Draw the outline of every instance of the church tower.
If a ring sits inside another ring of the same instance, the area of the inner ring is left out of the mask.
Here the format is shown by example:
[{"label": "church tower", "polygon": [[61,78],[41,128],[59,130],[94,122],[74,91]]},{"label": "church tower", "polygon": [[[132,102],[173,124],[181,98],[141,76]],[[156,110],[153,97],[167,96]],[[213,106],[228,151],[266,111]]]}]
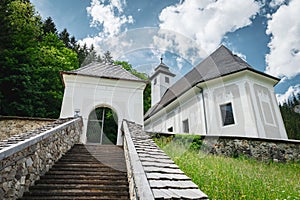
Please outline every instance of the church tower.
[{"label": "church tower", "polygon": [[161,57],[161,61],[160,63],[155,69],[154,74],[150,77],[151,83],[151,106],[153,106],[160,101],[161,98],[169,87],[173,84],[173,77],[175,77],[175,74],[171,73],[168,66],[167,66],[163,63],[163,59]]}]

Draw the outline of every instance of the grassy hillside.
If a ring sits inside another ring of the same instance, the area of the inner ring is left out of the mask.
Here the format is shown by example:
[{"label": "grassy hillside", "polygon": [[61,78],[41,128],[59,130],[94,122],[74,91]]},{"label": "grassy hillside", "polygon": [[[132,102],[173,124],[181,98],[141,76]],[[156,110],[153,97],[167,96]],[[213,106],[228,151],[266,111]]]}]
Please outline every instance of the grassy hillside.
[{"label": "grassy hillside", "polygon": [[230,158],[204,154],[197,150],[193,150],[197,145],[193,144],[191,149],[190,143],[182,140],[173,140],[162,137],[163,138],[155,139],[156,143],[168,154],[175,162],[199,187],[202,191],[208,195],[210,199],[219,199],[223,200],[230,199],[275,199],[300,199],[300,163],[291,163],[287,164],[273,163],[262,163],[254,160],[243,158]]}]

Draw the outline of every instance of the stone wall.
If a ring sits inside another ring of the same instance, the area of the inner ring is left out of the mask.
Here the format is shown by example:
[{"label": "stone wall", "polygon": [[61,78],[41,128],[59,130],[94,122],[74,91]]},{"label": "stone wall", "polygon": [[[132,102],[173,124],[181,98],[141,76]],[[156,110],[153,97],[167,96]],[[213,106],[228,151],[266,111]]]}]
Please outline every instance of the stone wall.
[{"label": "stone wall", "polygon": [[216,137],[204,136],[203,139],[203,145],[202,149],[210,153],[217,155],[223,155],[233,157],[238,157],[243,156],[256,159],[257,160],[267,162],[273,161],[274,162],[283,162],[281,163],[290,162],[300,162],[300,141],[294,140],[286,140],[264,139],[255,138],[231,137]]},{"label": "stone wall", "polygon": [[0,116],[0,141],[3,140],[7,139],[12,136],[15,135],[19,134],[32,130],[39,128],[48,124],[54,121],[55,120],[47,119],[32,118],[16,117],[8,117]]},{"label": "stone wall", "polygon": [[[30,137],[19,137],[20,141],[16,143],[7,142],[0,151],[0,199],[16,199],[22,196],[25,191],[42,175],[46,173],[56,161],[76,143],[78,143],[82,128],[82,118],[75,118],[77,119],[59,120],[51,124],[51,123],[42,129],[39,129],[39,134],[35,133]],[[23,135],[28,136],[28,133]]]}]

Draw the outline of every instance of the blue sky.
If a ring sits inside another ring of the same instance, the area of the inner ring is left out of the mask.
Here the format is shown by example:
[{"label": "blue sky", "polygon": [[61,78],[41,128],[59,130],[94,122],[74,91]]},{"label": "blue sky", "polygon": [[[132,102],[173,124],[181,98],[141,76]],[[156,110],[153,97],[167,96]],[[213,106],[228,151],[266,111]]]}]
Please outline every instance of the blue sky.
[{"label": "blue sky", "polygon": [[153,0],[149,1],[133,0],[31,0],[37,10],[45,20],[49,15],[53,19],[59,31],[66,27],[70,34],[75,36],[79,43],[93,44],[98,52],[102,53],[108,50],[112,52],[114,59],[129,61],[137,70],[151,74],[154,67],[159,64],[159,57],[163,57],[164,61],[179,78],[222,44],[226,46],[236,54],[240,56],[256,69],[283,79],[274,89],[280,102],[294,92],[300,92],[300,20],[299,16],[300,4],[299,0],[211,0]]}]

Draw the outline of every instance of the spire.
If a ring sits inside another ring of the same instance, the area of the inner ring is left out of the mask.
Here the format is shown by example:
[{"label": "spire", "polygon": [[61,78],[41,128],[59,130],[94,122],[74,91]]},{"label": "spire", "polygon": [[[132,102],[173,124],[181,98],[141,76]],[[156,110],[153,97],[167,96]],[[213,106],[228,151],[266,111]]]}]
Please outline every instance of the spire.
[{"label": "spire", "polygon": [[163,62],[163,57],[161,55],[160,61],[161,59],[161,65]]}]

